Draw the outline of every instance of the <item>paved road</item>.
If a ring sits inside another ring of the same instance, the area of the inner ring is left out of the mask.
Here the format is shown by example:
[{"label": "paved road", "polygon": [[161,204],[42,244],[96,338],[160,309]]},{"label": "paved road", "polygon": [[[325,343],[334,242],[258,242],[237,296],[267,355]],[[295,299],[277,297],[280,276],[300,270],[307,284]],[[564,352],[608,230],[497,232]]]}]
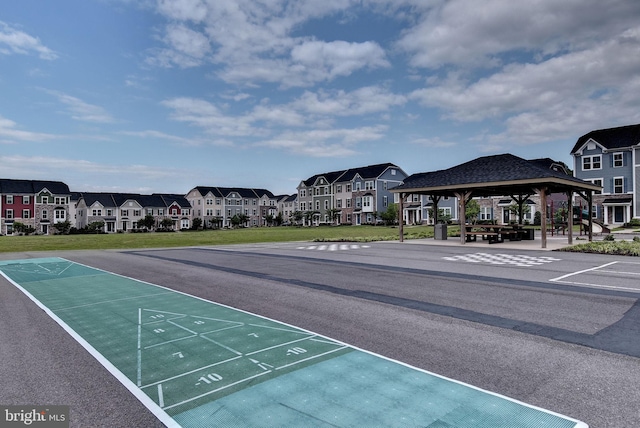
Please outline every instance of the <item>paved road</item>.
[{"label": "paved road", "polygon": [[[165,286],[292,324],[412,365],[579,419],[594,427],[640,427],[639,398],[640,365],[638,265],[635,259],[568,253],[512,250],[500,247],[472,248],[380,243],[337,246],[302,243],[120,252],[104,251],[56,253],[71,260]],[[0,283],[0,309],[9,316],[0,318],[2,349],[0,375],[9,388],[0,390],[0,402],[70,404],[78,426],[126,426],[153,426],[158,423],[135,399],[29,301],[2,279]],[[10,258],[43,257],[43,253],[3,255]]]}]

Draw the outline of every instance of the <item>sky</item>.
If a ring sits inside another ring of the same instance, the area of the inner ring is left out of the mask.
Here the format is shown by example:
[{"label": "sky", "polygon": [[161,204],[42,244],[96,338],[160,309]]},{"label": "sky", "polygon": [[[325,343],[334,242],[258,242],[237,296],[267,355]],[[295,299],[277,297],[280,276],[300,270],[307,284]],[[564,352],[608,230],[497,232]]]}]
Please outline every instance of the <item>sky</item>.
[{"label": "sky", "polygon": [[337,0],[310,1],[262,0],[19,0],[0,5],[0,178],[64,181],[75,192],[186,193],[196,186],[265,188],[278,195],[295,193],[300,182],[318,173],[390,162],[409,174],[444,169],[486,155],[509,153],[528,159],[547,157],[573,165],[570,151],[578,138],[592,130],[640,123],[640,2],[628,0]]}]

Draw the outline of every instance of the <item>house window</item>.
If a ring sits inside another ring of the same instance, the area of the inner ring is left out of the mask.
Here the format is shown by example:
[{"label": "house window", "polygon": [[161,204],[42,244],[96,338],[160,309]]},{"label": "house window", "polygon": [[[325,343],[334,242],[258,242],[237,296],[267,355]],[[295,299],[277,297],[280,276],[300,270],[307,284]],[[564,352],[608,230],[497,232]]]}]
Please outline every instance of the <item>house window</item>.
[{"label": "house window", "polygon": [[62,221],[66,219],[66,214],[65,210],[55,210],[54,215],[55,213],[55,219],[58,220],[62,220]]},{"label": "house window", "polygon": [[107,209],[106,212],[107,216],[113,216],[113,210],[111,209]]},{"label": "house window", "polygon": [[128,210],[121,210],[121,215],[124,216],[128,216]]},{"label": "house window", "polygon": [[619,153],[613,153],[613,167],[623,167],[623,153],[621,152],[617,152]]},{"label": "house window", "polygon": [[360,183],[359,181],[355,183],[355,191],[360,191],[361,189],[361,181]]},{"label": "house window", "polygon": [[[603,179],[599,178],[600,179],[591,179],[590,181],[594,184],[601,187],[603,186]],[[593,192],[595,193],[593,194],[601,194],[602,192],[602,190],[598,190]]]},{"label": "house window", "polygon": [[141,211],[139,210],[134,210],[134,216],[139,216],[141,215]]},{"label": "house window", "polygon": [[6,198],[6,203],[8,204],[12,204],[14,203],[14,199],[13,195],[7,195]]},{"label": "house window", "polygon": [[480,212],[480,219],[483,220],[491,220],[491,207],[481,207]]},{"label": "house window", "polygon": [[352,204],[352,200],[353,199],[349,198],[347,199],[346,200],[346,208],[351,208]]},{"label": "house window", "polygon": [[613,180],[613,193],[624,193],[624,178],[622,177],[615,177]]},{"label": "house window", "polygon": [[162,209],[158,209],[158,215],[160,216],[164,215],[164,210]]},{"label": "house window", "polygon": [[337,185],[336,188],[336,192],[338,193],[342,193],[342,185]]},{"label": "house window", "polygon": [[351,184],[346,184],[346,192],[351,192],[352,187]]},{"label": "house window", "polygon": [[102,216],[102,210],[100,209],[93,209],[92,212],[92,216]]},{"label": "house window", "polygon": [[336,208],[342,208],[342,199],[336,199]]},{"label": "house window", "polygon": [[25,219],[30,218],[30,210],[28,209],[23,209],[22,214],[22,218]]},{"label": "house window", "polygon": [[320,201],[316,201],[315,204],[315,210],[318,211],[320,210]]},{"label": "house window", "polygon": [[42,196],[41,201],[42,199],[42,204],[48,204],[49,202],[49,197],[47,196]]},{"label": "house window", "polygon": [[60,205],[67,204],[67,197],[55,197],[55,203],[56,205]]},{"label": "house window", "polygon": [[362,199],[361,197],[357,197],[355,203],[355,207],[357,208],[361,208],[362,206]]},{"label": "house window", "polygon": [[365,184],[365,190],[373,190],[374,188],[374,182],[372,181],[366,181]]},{"label": "house window", "polygon": [[48,219],[48,212],[47,210],[43,210],[42,213],[42,219],[44,220]]},{"label": "house window", "polygon": [[8,219],[12,219],[14,218],[13,209],[7,209],[6,211],[5,218]]},{"label": "house window", "polygon": [[583,162],[583,170],[592,170],[601,169],[601,155],[595,155],[591,156],[585,156],[582,158]]},{"label": "house window", "polygon": [[[383,196],[383,207],[386,208],[388,207],[388,196]],[[385,183],[386,185],[386,182]]]},{"label": "house window", "polygon": [[391,169],[391,175],[395,176],[396,174],[396,169]]},{"label": "house window", "polygon": [[328,210],[329,208],[329,202],[330,201],[326,200],[324,202],[324,210]]},{"label": "house window", "polygon": [[25,205],[30,203],[30,196],[23,196],[22,199],[23,200],[23,204],[25,204]]}]

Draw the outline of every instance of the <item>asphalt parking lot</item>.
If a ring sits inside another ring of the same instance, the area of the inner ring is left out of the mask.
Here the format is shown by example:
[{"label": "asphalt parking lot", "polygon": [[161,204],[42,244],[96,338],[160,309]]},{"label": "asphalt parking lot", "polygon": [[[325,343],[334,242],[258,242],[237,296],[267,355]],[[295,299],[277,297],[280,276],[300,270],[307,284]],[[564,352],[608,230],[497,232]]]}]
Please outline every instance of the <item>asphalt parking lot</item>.
[{"label": "asphalt parking lot", "polygon": [[[166,250],[72,252],[54,255],[170,288],[294,325],[381,355],[586,422],[592,427],[640,426],[640,415],[635,404],[640,398],[637,385],[640,378],[637,318],[636,264],[635,259],[497,247],[433,246],[381,243],[321,249],[310,242]],[[2,316],[1,342],[2,376],[8,387],[0,393],[0,403],[41,402],[70,405],[76,426],[160,426],[156,418],[45,314],[6,281],[0,280]],[[43,257],[41,253],[5,254],[1,258]]]}]

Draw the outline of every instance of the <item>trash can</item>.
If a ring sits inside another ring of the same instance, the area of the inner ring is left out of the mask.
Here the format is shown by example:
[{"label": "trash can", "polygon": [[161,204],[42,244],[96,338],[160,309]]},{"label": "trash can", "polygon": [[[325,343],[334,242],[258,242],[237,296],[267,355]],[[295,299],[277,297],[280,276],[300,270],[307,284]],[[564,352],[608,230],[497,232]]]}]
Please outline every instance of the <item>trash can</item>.
[{"label": "trash can", "polygon": [[447,238],[447,225],[445,224],[437,224],[435,225],[434,238],[436,240],[446,240]]}]

